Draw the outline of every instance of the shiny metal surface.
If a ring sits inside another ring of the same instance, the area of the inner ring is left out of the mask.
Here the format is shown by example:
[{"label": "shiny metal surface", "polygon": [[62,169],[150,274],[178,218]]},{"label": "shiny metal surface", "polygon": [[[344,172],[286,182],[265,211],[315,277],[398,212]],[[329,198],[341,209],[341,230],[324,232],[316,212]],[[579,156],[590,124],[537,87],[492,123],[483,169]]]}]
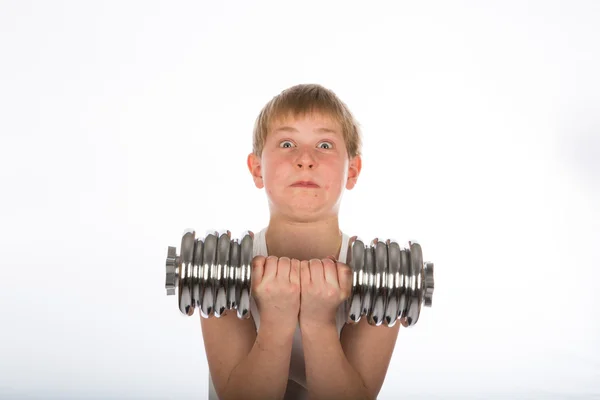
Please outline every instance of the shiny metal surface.
[{"label": "shiny metal surface", "polygon": [[219,233],[217,245],[217,264],[215,281],[215,308],[214,312],[216,317],[220,317],[224,313],[227,308],[227,297],[228,285],[230,246],[231,239],[230,238],[231,233],[228,231],[221,231]]},{"label": "shiny metal surface", "polygon": [[193,231],[186,230],[182,238],[181,249],[181,266],[179,280],[179,308],[182,313],[189,316],[193,314],[193,310],[191,302],[191,292],[189,283],[190,279],[190,270],[192,265],[194,248],[195,232]]},{"label": "shiny metal surface", "polygon": [[240,274],[239,270],[240,268],[240,244],[238,239],[232,239],[230,247],[230,260],[228,280],[227,305],[227,309],[236,309],[238,304],[236,300],[239,290],[239,286],[237,282],[238,278]]},{"label": "shiny metal surface", "polygon": [[424,304],[427,308],[432,306],[432,300],[434,289],[434,264],[430,262],[426,262],[424,268]]},{"label": "shiny metal surface", "polygon": [[363,269],[362,292],[363,300],[362,305],[361,316],[368,316],[372,311],[372,304],[374,275],[375,271],[374,260],[374,252],[372,246],[365,246],[365,256]]},{"label": "shiny metal surface", "polygon": [[178,285],[178,280],[180,264],[180,259],[177,255],[177,251],[176,247],[168,246],[168,253],[166,263],[166,275],[165,288],[167,292],[167,295],[175,295],[175,290]]},{"label": "shiny metal surface", "polygon": [[[198,307],[203,318],[220,317],[228,310],[237,310],[237,318],[250,318],[251,279],[254,233],[246,230],[240,239],[231,240],[231,231],[207,231],[205,239],[196,239],[194,230],[185,230],[181,243],[181,255],[177,255],[176,247],[167,247],[165,288],[168,295],[178,294],[178,305],[182,314],[191,316]],[[379,326],[383,324],[392,328],[400,319],[406,318],[407,326],[414,326],[418,321],[422,306],[431,307],[434,288],[434,265],[430,262],[424,263],[420,244],[409,240],[409,248],[401,248],[396,241],[376,238],[368,246],[358,237],[353,237],[348,246],[346,263],[353,271],[351,294],[346,301],[347,311],[347,323],[356,324],[364,316],[370,325]]]},{"label": "shiny metal surface", "polygon": [[422,276],[422,271],[423,265],[421,248],[419,244],[415,242],[409,242],[410,246],[410,266],[411,270],[410,274],[411,276],[410,285],[411,289],[410,298],[408,306],[408,311],[407,320],[408,326],[413,326],[418,320],[423,299]]},{"label": "shiny metal surface", "polygon": [[203,268],[203,279],[205,287],[203,294],[200,308],[202,317],[207,318],[211,317],[214,313],[214,302],[215,292],[214,287],[215,285],[214,278],[216,274],[216,257],[218,232],[214,231],[209,231],[206,235],[204,241]]},{"label": "shiny metal surface", "polygon": [[400,246],[395,240],[387,240],[386,243],[388,254],[388,267],[386,285],[387,283],[387,300],[386,309],[384,317],[385,322],[389,327],[393,327],[397,321],[399,310],[399,293],[401,286],[400,266],[401,261]]},{"label": "shiny metal surface", "polygon": [[202,240],[196,239],[195,244],[193,264],[193,272],[192,299],[192,303],[195,308],[200,308],[204,289],[205,285],[203,281],[202,275],[203,265],[204,244]]},{"label": "shiny metal surface", "polygon": [[362,314],[362,287],[365,246],[359,238],[352,237],[347,252],[346,264],[353,270],[353,282],[351,290],[351,294],[347,302],[348,316],[347,323],[357,323],[360,321]]},{"label": "shiny metal surface", "polygon": [[249,318],[250,316],[251,277],[251,265],[253,257],[253,246],[254,234],[250,231],[245,231],[240,246],[240,276],[238,282],[240,289],[240,298],[237,300],[238,304],[237,312],[238,318]]},{"label": "shiny metal surface", "polygon": [[410,281],[409,254],[407,249],[402,248],[400,255],[400,285],[398,293],[399,302],[398,311],[399,309],[398,319],[406,318],[407,314],[408,299],[410,295]]},{"label": "shiny metal surface", "polygon": [[368,323],[377,327],[383,323],[388,292],[387,283],[388,257],[387,245],[377,238],[370,243],[373,250],[374,273],[372,291],[372,306],[371,311],[368,316]]}]

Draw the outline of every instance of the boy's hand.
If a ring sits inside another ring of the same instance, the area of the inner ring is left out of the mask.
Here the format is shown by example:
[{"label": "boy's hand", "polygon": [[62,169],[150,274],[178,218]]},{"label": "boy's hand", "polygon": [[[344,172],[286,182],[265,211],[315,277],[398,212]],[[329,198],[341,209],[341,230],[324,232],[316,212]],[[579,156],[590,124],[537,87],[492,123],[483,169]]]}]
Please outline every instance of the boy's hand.
[{"label": "boy's hand", "polygon": [[268,325],[296,330],[300,306],[300,262],[286,257],[279,258],[274,256],[265,257],[261,256],[255,256],[252,262],[252,295],[255,299],[261,316],[261,326],[264,322]]},{"label": "boy's hand", "polygon": [[350,297],[352,284],[352,271],[350,267],[343,263],[336,261],[334,257],[330,257],[321,260],[315,259],[300,262],[301,301],[299,321],[301,327],[320,327],[328,325],[336,326],[336,313],[340,304]]}]

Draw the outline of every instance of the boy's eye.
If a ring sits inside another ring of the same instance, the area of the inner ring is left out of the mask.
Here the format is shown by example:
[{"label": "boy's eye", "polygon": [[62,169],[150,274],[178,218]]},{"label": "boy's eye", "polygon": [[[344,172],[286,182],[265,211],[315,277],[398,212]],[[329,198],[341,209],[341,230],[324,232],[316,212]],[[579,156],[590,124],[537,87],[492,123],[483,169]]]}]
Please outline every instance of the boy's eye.
[{"label": "boy's eye", "polygon": [[[287,148],[289,148],[293,146],[293,144],[291,141],[285,140],[287,141],[283,141],[280,143],[280,147]],[[318,146],[325,145],[329,147],[322,147],[320,148],[330,149],[332,148],[332,144],[329,142],[321,142]]]}]

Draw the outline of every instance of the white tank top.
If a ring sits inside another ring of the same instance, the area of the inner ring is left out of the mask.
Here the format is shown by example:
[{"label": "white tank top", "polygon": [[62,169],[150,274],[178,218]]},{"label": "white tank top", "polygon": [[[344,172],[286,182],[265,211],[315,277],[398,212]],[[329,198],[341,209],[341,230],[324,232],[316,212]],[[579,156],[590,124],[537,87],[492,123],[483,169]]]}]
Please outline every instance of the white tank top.
[{"label": "white tank top", "polygon": [[[308,394],[306,380],[304,355],[303,350],[300,327],[298,324],[294,333],[287,390],[283,400],[293,400],[308,399]],[[265,234],[267,228],[264,228],[255,235],[253,242],[253,256],[268,256]],[[338,308],[336,316],[336,325],[339,337],[342,329],[346,322],[347,316],[346,302],[343,302]],[[349,241],[350,237],[342,232],[342,243],[338,260],[340,262],[345,263]],[[255,323],[257,332],[260,325],[260,315],[256,304],[252,296],[250,299],[250,311]],[[219,400],[217,395],[209,371],[209,400]]]}]

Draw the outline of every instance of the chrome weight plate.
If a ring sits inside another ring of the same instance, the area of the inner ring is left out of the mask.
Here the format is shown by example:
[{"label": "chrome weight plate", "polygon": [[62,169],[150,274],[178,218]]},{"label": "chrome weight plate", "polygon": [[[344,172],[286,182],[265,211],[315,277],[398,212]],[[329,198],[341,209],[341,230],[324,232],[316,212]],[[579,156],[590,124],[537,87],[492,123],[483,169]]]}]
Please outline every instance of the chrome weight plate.
[{"label": "chrome weight plate", "polygon": [[408,302],[410,294],[410,257],[408,249],[402,248],[400,254],[400,275],[399,290],[397,295],[399,300],[398,311],[398,319],[406,318],[408,310]]},{"label": "chrome weight plate", "polygon": [[207,318],[211,317],[214,313],[214,300],[215,290],[214,277],[216,274],[216,262],[217,244],[218,232],[214,231],[209,231],[205,237],[204,243],[203,266],[203,273],[204,289],[200,311],[202,317]]},{"label": "chrome weight plate", "polygon": [[363,298],[361,316],[364,316],[368,319],[372,311],[374,301],[373,300],[373,287],[375,270],[374,259],[374,250],[372,246],[365,246],[363,274],[363,278],[362,291]]},{"label": "chrome weight plate", "polygon": [[350,297],[346,300],[347,318],[346,322],[352,324],[358,323],[361,317],[362,303],[362,290],[363,272],[365,256],[364,255],[365,250],[364,243],[358,237],[352,237],[349,245],[346,260],[353,273],[351,293]]},{"label": "chrome weight plate", "polygon": [[239,296],[238,293],[240,290],[239,280],[240,258],[240,245],[238,239],[234,239],[231,243],[230,248],[230,254],[229,258],[230,262],[229,270],[228,283],[228,289],[227,298],[228,296],[227,308],[231,310],[236,309],[238,304],[236,300]]},{"label": "chrome weight plate", "polygon": [[198,309],[201,307],[201,302],[203,294],[204,285],[203,276],[202,269],[203,271],[203,254],[204,244],[202,240],[198,239],[195,242],[195,246],[193,264],[193,275],[192,298],[192,303],[195,308]]},{"label": "chrome weight plate", "polygon": [[411,326],[417,323],[419,316],[423,299],[422,279],[423,259],[420,245],[416,242],[409,242],[410,246],[411,285],[411,291],[408,309],[407,324]]},{"label": "chrome weight plate", "polygon": [[393,240],[387,240],[386,242],[388,254],[388,267],[387,286],[388,290],[386,310],[384,318],[387,326],[392,327],[395,325],[398,318],[399,296],[402,284],[400,271],[401,263],[401,251],[397,242]]},{"label": "chrome weight plate", "polygon": [[196,239],[194,242],[194,258],[192,264],[192,280],[191,285],[192,302],[192,306],[195,309],[200,307],[200,303],[202,290],[202,286],[200,280],[200,271],[202,267],[202,254],[204,251],[204,243],[202,243],[202,240]]},{"label": "chrome weight plate", "polygon": [[372,310],[369,314],[368,321],[370,325],[377,326],[381,325],[384,319],[385,310],[387,298],[387,284],[388,256],[387,247],[385,243],[376,238],[371,242],[371,246],[373,255],[374,270],[372,290]]},{"label": "chrome weight plate", "polygon": [[243,318],[241,319],[249,318],[250,314],[250,300],[252,283],[251,280],[251,275],[253,255],[253,246],[254,234],[250,231],[245,231],[240,246],[240,278],[239,282],[240,286],[240,296],[237,300],[238,305],[237,312],[238,318]]},{"label": "chrome weight plate", "polygon": [[191,290],[189,283],[191,279],[191,272],[194,250],[195,232],[192,230],[186,230],[182,238],[181,247],[181,266],[178,287],[179,285],[179,293],[178,297],[180,311],[187,316],[193,315],[194,308],[192,307]]},{"label": "chrome weight plate", "polygon": [[186,273],[186,284],[189,295],[189,304],[187,308],[187,315],[190,316],[194,314],[195,308],[193,301],[193,287],[194,283],[193,274],[193,258],[195,247],[195,243],[196,241],[194,237],[191,243],[192,251],[190,261]]},{"label": "chrome weight plate", "polygon": [[231,237],[230,239],[231,233],[228,231],[223,231],[219,233],[217,245],[217,258],[215,284],[215,304],[214,315],[218,318],[227,310],[227,298],[228,284],[230,247]]}]

